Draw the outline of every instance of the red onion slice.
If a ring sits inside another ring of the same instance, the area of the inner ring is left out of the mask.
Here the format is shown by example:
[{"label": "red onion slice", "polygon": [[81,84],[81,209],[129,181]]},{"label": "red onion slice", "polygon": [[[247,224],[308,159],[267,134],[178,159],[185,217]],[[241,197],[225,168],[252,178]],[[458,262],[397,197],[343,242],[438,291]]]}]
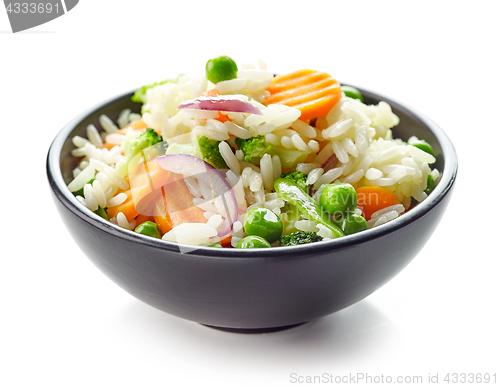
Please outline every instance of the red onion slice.
[{"label": "red onion slice", "polygon": [[324,171],[325,172],[326,172],[334,168],[335,168],[338,163],[338,159],[336,155],[334,153],[333,155],[329,157],[322,167]]},{"label": "red onion slice", "polygon": [[257,107],[253,106],[250,102],[242,100],[232,96],[214,96],[212,97],[200,97],[183,102],[178,107],[178,109],[189,109],[210,110],[231,112],[252,113],[250,114],[262,115],[261,111]]},{"label": "red onion slice", "polygon": [[237,219],[238,213],[238,208],[235,196],[231,186],[219,171],[212,166],[201,159],[191,155],[183,154],[172,154],[157,157],[154,161],[164,169],[172,172],[186,176],[190,176],[202,181],[210,187],[215,198],[221,197],[227,214],[223,222],[219,227],[218,236],[222,237],[231,232],[233,224]]}]

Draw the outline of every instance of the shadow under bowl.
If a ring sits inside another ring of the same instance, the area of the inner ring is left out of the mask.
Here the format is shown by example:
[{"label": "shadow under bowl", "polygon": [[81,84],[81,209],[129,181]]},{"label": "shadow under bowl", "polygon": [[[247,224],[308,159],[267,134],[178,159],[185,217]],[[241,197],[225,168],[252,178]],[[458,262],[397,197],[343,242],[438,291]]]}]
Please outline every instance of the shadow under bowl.
[{"label": "shadow under bowl", "polygon": [[122,110],[128,108],[139,113],[140,105],[130,101],[132,93],[128,92],[106,101],[86,111],[67,124],[54,139],[47,156],[47,175],[58,212],[76,243],[91,261],[109,278],[139,300],[168,313],[185,319],[235,332],[253,332],[272,331],[300,324],[338,311],[364,298],[386,283],[404,268],[418,253],[436,228],[449,202],[458,167],[457,155],[449,139],[439,127],[426,117],[405,105],[359,87],[368,105],[385,100],[400,118],[400,124],[393,129],[394,137],[406,140],[413,135],[430,143],[435,151],[437,161],[433,166],[442,172],[442,177],[433,192],[421,203],[395,220],[367,231],[326,242],[297,246],[266,249],[223,249],[203,247],[183,249],[180,245],[151,238],[126,230],[107,222],[81,205],[67,187],[78,160],[69,154],[74,147],[71,140],[74,135],[85,136],[85,128],[90,124],[98,125],[99,115],[105,114],[115,121]]}]

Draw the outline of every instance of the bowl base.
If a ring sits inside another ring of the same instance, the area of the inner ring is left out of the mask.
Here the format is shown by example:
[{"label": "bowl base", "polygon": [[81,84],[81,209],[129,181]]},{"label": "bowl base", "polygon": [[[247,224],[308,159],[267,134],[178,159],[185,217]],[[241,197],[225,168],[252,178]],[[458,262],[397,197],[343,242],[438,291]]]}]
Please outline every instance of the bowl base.
[{"label": "bowl base", "polygon": [[271,333],[286,330],[300,326],[308,322],[303,322],[301,323],[284,326],[264,328],[230,328],[214,326],[205,324],[200,324],[207,327],[227,332],[245,334],[250,334]]}]

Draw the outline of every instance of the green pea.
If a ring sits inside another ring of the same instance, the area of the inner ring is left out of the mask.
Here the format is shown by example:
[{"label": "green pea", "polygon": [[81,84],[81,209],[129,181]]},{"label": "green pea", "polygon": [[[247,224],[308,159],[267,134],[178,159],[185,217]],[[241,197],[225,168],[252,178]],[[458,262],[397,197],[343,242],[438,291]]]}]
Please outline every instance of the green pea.
[{"label": "green pea", "polygon": [[235,62],[230,57],[226,56],[220,56],[209,60],[206,65],[206,76],[208,80],[215,84],[219,82],[233,79],[237,77],[238,68]]},{"label": "green pea", "polygon": [[434,151],[431,145],[424,140],[419,140],[414,142],[410,145],[412,145],[420,149],[425,152],[431,154],[433,157],[434,155]]},{"label": "green pea", "polygon": [[156,223],[149,221],[147,221],[143,223],[136,227],[134,231],[138,233],[152,237],[161,239],[161,235],[158,229],[158,227]]},{"label": "green pea", "polygon": [[266,248],[271,247],[270,243],[262,237],[254,235],[251,235],[244,238],[237,244],[236,248],[241,248],[245,249],[250,248]]},{"label": "green pea", "polygon": [[430,174],[428,175],[427,176],[427,186],[424,192],[428,195],[434,190],[435,186],[435,182],[432,176]]},{"label": "green pea", "polygon": [[255,207],[246,212],[244,223],[244,229],[247,235],[255,235],[266,239],[269,243],[273,243],[279,240],[283,232],[283,225],[280,217],[270,210],[264,207]]},{"label": "green pea", "polygon": [[204,246],[209,247],[222,248],[222,247],[221,243],[217,242],[213,243],[212,243],[204,245]]},{"label": "green pea", "polygon": [[321,193],[320,202],[322,209],[332,215],[338,215],[355,209],[357,204],[357,195],[356,191],[352,185],[347,183],[333,183],[335,184],[330,184],[324,187]]},{"label": "green pea", "polygon": [[362,102],[364,102],[363,96],[359,90],[353,87],[349,86],[341,86],[341,90],[346,96],[351,98],[358,99]]},{"label": "green pea", "polygon": [[368,228],[368,224],[365,218],[359,215],[352,213],[347,213],[342,215],[335,220],[335,224],[336,224],[341,228],[345,235],[350,235],[362,231],[366,230]]}]

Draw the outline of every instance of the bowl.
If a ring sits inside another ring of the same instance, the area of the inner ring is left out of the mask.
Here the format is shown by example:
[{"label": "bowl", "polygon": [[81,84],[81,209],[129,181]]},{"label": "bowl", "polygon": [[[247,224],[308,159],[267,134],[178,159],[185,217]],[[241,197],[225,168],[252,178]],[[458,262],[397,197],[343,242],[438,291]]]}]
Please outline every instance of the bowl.
[{"label": "bowl", "polygon": [[84,136],[86,126],[90,124],[98,125],[98,118],[102,113],[115,120],[123,109],[140,112],[140,105],[131,101],[132,91],[103,102],[79,115],[64,127],[55,138],[49,150],[47,160],[47,175],[57,210],[76,243],[97,268],[123,289],[141,301],[172,315],[221,329],[238,332],[259,332],[280,330],[334,313],[363,299],[386,283],[403,269],[418,253],[435,230],[446,209],[456,177],[458,164],[456,153],[450,140],[436,124],[410,107],[370,91],[358,87],[369,105],[385,100],[400,118],[400,124],[393,130],[394,136],[407,140],[412,134],[426,140],[434,148],[437,160],[434,166],[442,172],[442,177],[434,190],[422,203],[396,219],[375,228],[327,242],[288,247],[264,249],[224,249],[204,247],[182,249],[180,245],[147,237],[121,228],[103,220],[80,204],[66,186],[78,161],[69,154],[73,147],[71,138],[76,135]]}]

